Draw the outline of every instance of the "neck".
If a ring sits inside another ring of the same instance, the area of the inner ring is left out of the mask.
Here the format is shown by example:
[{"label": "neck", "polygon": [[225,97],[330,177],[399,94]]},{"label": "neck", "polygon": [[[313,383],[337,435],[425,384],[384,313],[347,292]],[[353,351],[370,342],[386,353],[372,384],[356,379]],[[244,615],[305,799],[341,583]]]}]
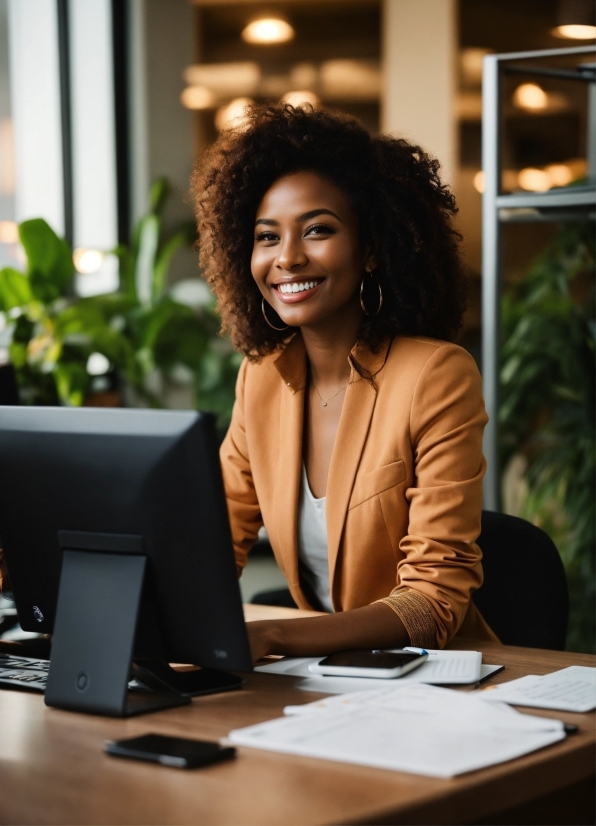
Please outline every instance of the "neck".
[{"label": "neck", "polygon": [[349,380],[350,372],[348,357],[355,343],[362,320],[362,310],[358,307],[348,313],[343,313],[341,319],[327,319],[324,324],[302,327],[301,331],[310,365],[311,374],[317,387],[328,386],[336,386]]}]

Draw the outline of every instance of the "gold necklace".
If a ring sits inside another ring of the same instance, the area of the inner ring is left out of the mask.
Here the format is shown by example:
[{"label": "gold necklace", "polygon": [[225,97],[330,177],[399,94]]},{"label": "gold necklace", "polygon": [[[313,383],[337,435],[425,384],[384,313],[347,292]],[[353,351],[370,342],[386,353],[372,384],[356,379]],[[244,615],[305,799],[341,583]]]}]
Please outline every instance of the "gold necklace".
[{"label": "gold necklace", "polygon": [[334,399],[340,393],[347,388],[348,385],[343,386],[326,401],[322,398],[313,380],[312,382],[313,386],[321,402],[323,407],[328,406],[328,403]]}]

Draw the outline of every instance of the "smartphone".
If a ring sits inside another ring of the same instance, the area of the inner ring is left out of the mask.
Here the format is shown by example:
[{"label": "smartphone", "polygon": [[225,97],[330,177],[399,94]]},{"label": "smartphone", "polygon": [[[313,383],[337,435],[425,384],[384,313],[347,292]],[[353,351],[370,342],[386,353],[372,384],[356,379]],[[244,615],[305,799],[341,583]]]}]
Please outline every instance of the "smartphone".
[{"label": "smartphone", "polygon": [[343,676],[391,679],[399,677],[413,670],[423,664],[428,658],[428,653],[421,648],[420,652],[406,651],[362,650],[344,651],[326,657],[317,664],[310,665],[309,670],[314,673],[331,676]]},{"label": "smartphone", "polygon": [[236,752],[235,747],[225,747],[216,742],[203,741],[162,735],[153,733],[145,735],[116,741],[106,741],[104,748],[105,752],[113,756],[142,760],[179,768],[193,768],[207,765],[234,757]]}]

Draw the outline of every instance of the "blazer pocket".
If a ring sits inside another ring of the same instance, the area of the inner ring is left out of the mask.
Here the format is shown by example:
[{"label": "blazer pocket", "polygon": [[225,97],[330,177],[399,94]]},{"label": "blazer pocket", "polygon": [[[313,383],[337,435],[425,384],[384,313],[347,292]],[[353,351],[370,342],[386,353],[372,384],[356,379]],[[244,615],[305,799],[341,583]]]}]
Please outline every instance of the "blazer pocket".
[{"label": "blazer pocket", "polygon": [[356,479],[350,501],[349,509],[353,508],[374,496],[384,491],[397,485],[405,479],[406,474],[404,460],[399,460],[371,471]]}]

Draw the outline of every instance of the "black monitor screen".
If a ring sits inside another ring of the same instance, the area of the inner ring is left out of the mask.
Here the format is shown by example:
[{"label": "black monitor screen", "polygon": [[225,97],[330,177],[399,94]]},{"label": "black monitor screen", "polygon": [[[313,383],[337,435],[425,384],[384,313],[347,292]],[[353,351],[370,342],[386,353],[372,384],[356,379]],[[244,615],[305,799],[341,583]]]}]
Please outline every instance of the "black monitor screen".
[{"label": "black monitor screen", "polygon": [[129,537],[129,544],[113,550],[147,556],[147,581],[168,661],[194,663],[210,668],[250,670],[252,665],[245,627],[220,470],[214,422],[210,414],[166,411],[15,407],[0,407],[0,536],[22,629],[52,634],[63,554],[68,547],[111,552],[110,537]]}]

